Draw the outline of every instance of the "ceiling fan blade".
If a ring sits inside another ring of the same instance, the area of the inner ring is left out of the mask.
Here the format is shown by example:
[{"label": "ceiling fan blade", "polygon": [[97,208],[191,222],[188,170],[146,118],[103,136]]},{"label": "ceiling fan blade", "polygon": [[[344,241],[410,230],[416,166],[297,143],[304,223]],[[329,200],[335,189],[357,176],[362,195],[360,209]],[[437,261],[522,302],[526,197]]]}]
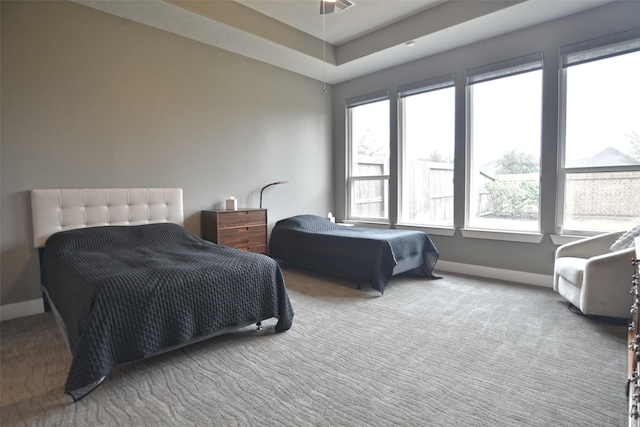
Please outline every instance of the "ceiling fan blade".
[{"label": "ceiling fan blade", "polygon": [[320,0],[320,14],[329,14],[334,12],[335,6],[335,2],[329,2],[324,0]]}]

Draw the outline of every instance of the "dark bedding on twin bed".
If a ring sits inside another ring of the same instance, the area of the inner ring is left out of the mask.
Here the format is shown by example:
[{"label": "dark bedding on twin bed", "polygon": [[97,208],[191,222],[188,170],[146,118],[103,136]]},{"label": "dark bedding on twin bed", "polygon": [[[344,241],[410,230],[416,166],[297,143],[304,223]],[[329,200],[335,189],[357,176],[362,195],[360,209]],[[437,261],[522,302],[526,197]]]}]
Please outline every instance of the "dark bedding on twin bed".
[{"label": "dark bedding on twin bed", "polygon": [[331,222],[325,218],[313,215],[297,215],[277,222],[272,231],[269,252],[270,256],[282,260],[286,265],[290,264],[320,272],[334,275],[359,282],[371,283],[373,288],[383,293],[387,283],[394,273],[394,267],[403,260],[412,257],[419,256],[421,261],[418,271],[427,277],[434,278],[433,271],[439,256],[439,252],[427,234],[417,231],[363,228],[359,227],[346,227]]},{"label": "dark bedding on twin bed", "polygon": [[275,329],[278,333],[292,327],[293,312],[279,265],[269,257],[221,246],[202,240],[177,224],[161,223],[136,226],[116,226],[85,228],[56,233],[48,239],[42,254],[42,284],[57,313],[64,322],[73,359],[64,390],[77,400],[96,388],[115,366],[149,357],[169,347],[177,347],[230,328],[244,326],[271,318],[279,318]]}]

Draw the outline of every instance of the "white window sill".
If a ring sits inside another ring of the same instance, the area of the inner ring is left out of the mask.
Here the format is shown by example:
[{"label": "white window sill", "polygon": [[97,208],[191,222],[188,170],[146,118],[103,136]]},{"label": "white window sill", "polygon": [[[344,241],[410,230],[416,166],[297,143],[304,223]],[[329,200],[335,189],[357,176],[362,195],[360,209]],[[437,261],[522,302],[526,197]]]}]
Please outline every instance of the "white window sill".
[{"label": "white window sill", "polygon": [[471,238],[506,241],[530,243],[540,243],[544,235],[539,233],[516,232],[499,231],[493,230],[492,231],[472,229],[461,229],[462,236],[466,238]]},{"label": "white window sill", "polygon": [[[395,229],[410,230],[421,231],[427,234],[434,235],[453,236],[455,233],[455,228],[441,227],[425,226],[402,224],[396,224]],[[381,229],[391,229],[391,225],[388,223],[380,223],[368,221],[356,220],[344,220],[341,225],[353,225],[363,227]]]},{"label": "white window sill", "polygon": [[440,227],[425,225],[396,224],[396,229],[412,230],[421,231],[425,233],[430,235],[434,235],[453,236],[455,233],[455,228],[451,227]]},{"label": "white window sill", "polygon": [[341,221],[344,225],[348,225],[346,224],[352,225],[371,228],[384,229],[389,229],[391,228],[389,223],[385,223],[369,221],[359,220],[345,220]]}]

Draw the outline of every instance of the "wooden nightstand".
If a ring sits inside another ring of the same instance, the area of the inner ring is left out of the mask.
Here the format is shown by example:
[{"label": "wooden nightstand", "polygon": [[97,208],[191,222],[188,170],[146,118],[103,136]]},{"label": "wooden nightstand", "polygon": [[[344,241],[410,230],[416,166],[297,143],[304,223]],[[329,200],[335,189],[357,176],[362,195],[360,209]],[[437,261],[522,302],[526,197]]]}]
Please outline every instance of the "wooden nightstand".
[{"label": "wooden nightstand", "polygon": [[267,209],[242,208],[235,210],[223,210],[201,211],[201,228],[202,238],[218,244],[252,252],[256,253],[267,254]]}]

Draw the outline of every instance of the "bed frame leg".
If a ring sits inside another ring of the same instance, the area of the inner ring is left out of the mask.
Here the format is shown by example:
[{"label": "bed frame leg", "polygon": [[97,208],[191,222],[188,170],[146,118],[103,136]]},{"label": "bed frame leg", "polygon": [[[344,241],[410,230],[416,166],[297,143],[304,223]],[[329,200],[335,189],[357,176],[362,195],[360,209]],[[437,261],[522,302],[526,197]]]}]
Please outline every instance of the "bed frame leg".
[{"label": "bed frame leg", "polygon": [[360,283],[358,281],[357,284],[357,289],[361,289]]},{"label": "bed frame leg", "polygon": [[257,322],[256,327],[258,328],[255,330],[259,331],[263,329],[262,326],[262,322]]}]

